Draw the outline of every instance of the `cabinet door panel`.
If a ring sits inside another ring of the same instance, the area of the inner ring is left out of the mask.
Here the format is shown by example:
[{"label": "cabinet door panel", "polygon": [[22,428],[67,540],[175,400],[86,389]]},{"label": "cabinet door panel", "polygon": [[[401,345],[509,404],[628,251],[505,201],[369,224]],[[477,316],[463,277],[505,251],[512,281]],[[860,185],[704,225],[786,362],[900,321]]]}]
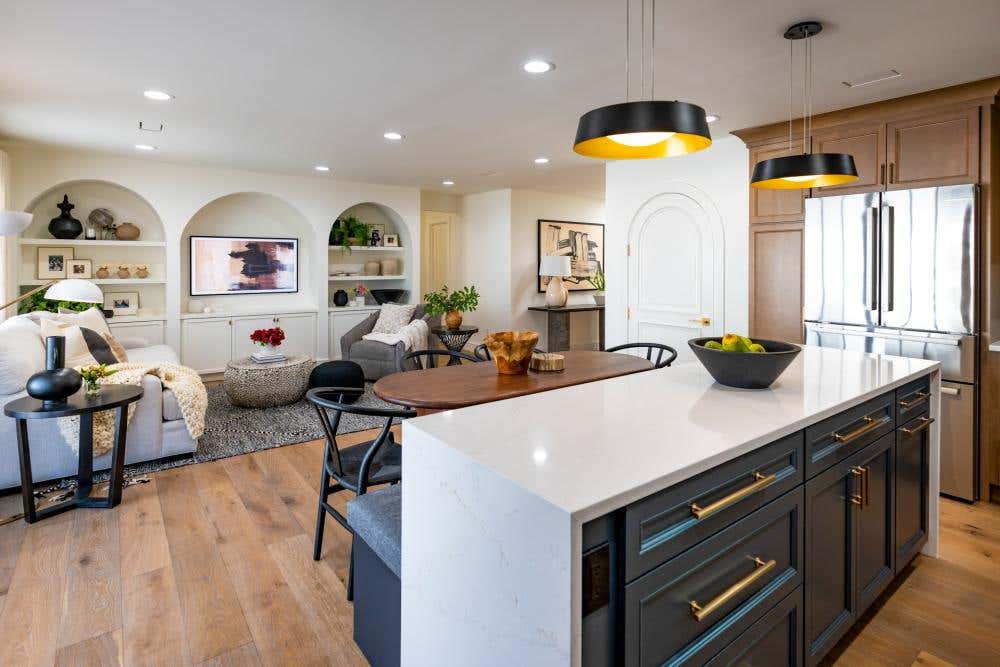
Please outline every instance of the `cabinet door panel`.
[{"label": "cabinet door panel", "polygon": [[134,323],[116,323],[112,321],[108,323],[113,335],[117,338],[138,338],[146,341],[147,345],[162,345],[165,341],[164,326],[164,322]]},{"label": "cabinet door panel", "polygon": [[215,373],[224,371],[227,364],[232,358],[231,352],[232,344],[232,328],[229,319],[191,319],[182,321],[182,360],[184,365],[192,368],[201,373]]},{"label": "cabinet door panel", "polygon": [[887,189],[891,190],[979,182],[979,121],[980,109],[976,107],[932,114],[918,118],[887,124],[887,139],[889,174]]},{"label": "cabinet door panel", "polygon": [[753,225],[750,229],[750,337],[796,342],[802,342],[803,329],[802,320],[803,301],[802,278],[803,226],[801,222],[769,225]]},{"label": "cabinet door panel", "polygon": [[311,314],[296,314],[292,315],[276,315],[274,326],[280,327],[285,331],[286,339],[282,346],[283,352],[288,356],[303,356],[311,358],[315,357],[315,316]]},{"label": "cabinet door panel", "polygon": [[896,485],[895,568],[897,572],[905,567],[915,556],[927,541],[928,515],[929,435],[929,430],[923,426],[924,420],[929,418],[925,414],[902,426],[896,433]]},{"label": "cabinet door panel", "polygon": [[771,610],[728,647],[707,663],[707,667],[799,667],[802,663],[802,620],[803,594],[801,587]]},{"label": "cabinet door panel", "polygon": [[838,128],[814,133],[812,137],[812,149],[814,153],[845,153],[853,156],[859,177],[857,181],[849,184],[813,189],[813,196],[835,195],[876,191],[883,189],[885,176],[883,169],[885,162],[885,125],[879,124]]},{"label": "cabinet door panel", "polygon": [[851,459],[853,469],[862,472],[861,476],[855,476],[862,485],[863,504],[857,509],[856,570],[856,612],[859,616],[889,584],[894,574],[894,491],[892,482],[894,470],[895,434],[889,434]]},{"label": "cabinet door panel", "polygon": [[232,354],[235,359],[247,357],[262,349],[250,340],[251,333],[258,329],[269,329],[277,326],[273,316],[259,316],[257,317],[248,317],[234,318],[232,329]]},{"label": "cabinet door panel", "polygon": [[806,497],[805,588],[805,646],[806,664],[813,665],[847,632],[856,617],[854,603],[854,562],[853,551],[854,513],[851,497],[856,491],[849,464],[839,463],[805,484]]},{"label": "cabinet door panel", "polygon": [[[785,222],[804,220],[804,208],[805,190],[779,190],[759,189],[750,187],[750,223]],[[790,150],[786,142],[755,147],[750,149],[750,174],[752,175],[754,165],[759,161],[802,153],[800,140]]]}]

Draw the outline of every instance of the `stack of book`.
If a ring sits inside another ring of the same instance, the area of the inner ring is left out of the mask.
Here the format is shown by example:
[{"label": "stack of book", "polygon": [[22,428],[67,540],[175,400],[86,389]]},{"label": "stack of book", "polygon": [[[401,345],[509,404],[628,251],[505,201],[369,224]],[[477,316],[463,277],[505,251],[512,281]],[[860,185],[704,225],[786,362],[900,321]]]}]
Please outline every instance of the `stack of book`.
[{"label": "stack of book", "polygon": [[263,350],[262,351],[253,353],[250,358],[255,362],[260,364],[273,363],[283,361],[286,359],[286,355],[279,353],[274,353]]}]

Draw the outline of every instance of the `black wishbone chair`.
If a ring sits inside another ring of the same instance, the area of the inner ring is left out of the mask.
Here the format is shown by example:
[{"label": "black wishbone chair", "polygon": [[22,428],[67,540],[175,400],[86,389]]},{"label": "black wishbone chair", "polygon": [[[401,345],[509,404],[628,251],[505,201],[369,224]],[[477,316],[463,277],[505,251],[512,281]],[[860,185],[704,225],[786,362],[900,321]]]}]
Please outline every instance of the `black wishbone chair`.
[{"label": "black wishbone chair", "polygon": [[[390,430],[395,418],[405,419],[417,416],[416,410],[405,408],[379,408],[343,403],[345,397],[363,395],[361,388],[329,387],[312,389],[305,395],[314,405],[326,437],[314,545],[313,560],[320,560],[325,522],[325,514],[329,514],[354,536],[345,517],[328,502],[329,495],[346,489],[360,496],[365,494],[371,485],[398,483],[401,479],[402,466],[401,449]],[[336,437],[341,417],[345,413],[362,416],[386,418],[376,439],[344,448],[338,446]],[[347,588],[347,600],[353,600],[353,547],[352,549]]]},{"label": "black wishbone chair", "polygon": [[[646,350],[645,358],[654,363],[654,368],[658,369],[669,366],[677,358],[677,352],[673,347],[658,343],[637,342],[635,343],[628,343],[607,348],[605,351],[610,353],[633,349]],[[657,350],[655,362],[653,359],[653,350]],[[665,351],[668,354],[665,362],[663,359]]]},{"label": "black wishbone chair", "polygon": [[414,370],[421,370],[438,367],[438,361],[448,360],[440,366],[460,364],[462,360],[477,364],[482,360],[463,352],[433,349],[435,350],[418,350],[409,352],[401,356],[397,363],[397,371],[402,372]]},{"label": "black wishbone chair", "polygon": [[[492,361],[492,355],[485,344],[480,344],[474,348],[474,356],[480,361]],[[538,348],[534,348],[533,353],[545,354],[545,351]]]}]

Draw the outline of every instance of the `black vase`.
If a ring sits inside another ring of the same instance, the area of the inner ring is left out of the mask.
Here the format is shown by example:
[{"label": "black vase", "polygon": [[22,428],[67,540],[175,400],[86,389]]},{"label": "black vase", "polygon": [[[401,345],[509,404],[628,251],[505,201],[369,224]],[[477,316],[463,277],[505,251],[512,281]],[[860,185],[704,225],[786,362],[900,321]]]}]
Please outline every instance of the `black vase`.
[{"label": "black vase", "polygon": [[77,392],[82,384],[82,378],[78,372],[72,369],[64,368],[65,346],[65,336],[51,336],[46,339],[46,370],[32,375],[26,383],[26,391],[32,397],[42,401],[45,407],[51,407],[64,403],[67,397]]},{"label": "black vase", "polygon": [[339,307],[343,307],[347,305],[348,301],[348,296],[345,290],[337,290],[334,295],[333,300],[334,304]]},{"label": "black vase", "polygon": [[64,195],[63,202],[57,205],[61,212],[60,216],[51,220],[48,226],[48,230],[54,238],[67,240],[76,238],[82,233],[83,227],[80,221],[72,217],[70,211],[76,206],[69,202],[67,195]]}]

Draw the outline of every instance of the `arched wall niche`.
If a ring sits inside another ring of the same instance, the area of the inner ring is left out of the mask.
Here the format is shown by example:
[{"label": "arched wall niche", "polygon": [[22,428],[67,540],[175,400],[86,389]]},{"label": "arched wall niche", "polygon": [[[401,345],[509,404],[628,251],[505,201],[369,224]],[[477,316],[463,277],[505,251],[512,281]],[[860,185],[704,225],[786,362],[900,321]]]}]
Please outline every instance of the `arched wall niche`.
[{"label": "arched wall niche", "polygon": [[[193,298],[216,312],[243,312],[256,311],[265,312],[269,309],[300,307],[314,310],[315,268],[311,246],[315,237],[315,231],[301,212],[282,198],[271,194],[259,192],[238,192],[219,197],[202,206],[185,225],[180,240],[180,307],[182,313],[190,311],[189,303]],[[190,236],[212,236],[293,238],[298,240],[298,291],[293,293],[254,294],[250,293],[191,297],[191,263]]]},{"label": "arched wall niche", "polygon": [[[369,289],[407,289],[406,301],[411,303],[419,300],[419,296],[415,293],[416,283],[412,269],[415,262],[415,251],[413,235],[409,226],[398,212],[388,205],[370,201],[356,203],[346,208],[331,221],[330,230],[335,221],[352,215],[365,223],[383,225],[387,233],[395,233],[399,239],[399,250],[391,250],[386,249],[346,252],[339,247],[330,247],[328,255],[328,274],[332,276],[334,272],[343,270],[360,272],[366,261],[380,261],[384,259],[398,260],[401,278],[388,280],[381,279],[372,280],[370,276],[360,276],[349,281],[330,280],[327,298],[329,306],[333,304],[333,295],[339,288],[348,291],[359,283],[363,284]],[[369,305],[374,303],[373,297],[368,297],[367,301]]]},{"label": "arched wall niche", "polygon": [[166,237],[163,224],[157,212],[145,198],[130,189],[115,183],[103,180],[82,179],[64,182],[49,188],[32,199],[25,210],[33,214],[32,224],[21,234],[25,238],[52,238],[47,229],[49,221],[60,214],[57,204],[61,203],[64,195],[68,195],[70,201],[75,207],[71,214],[83,223],[95,208],[105,208],[111,211],[116,223],[133,222],[141,229],[140,241],[164,241]]}]

